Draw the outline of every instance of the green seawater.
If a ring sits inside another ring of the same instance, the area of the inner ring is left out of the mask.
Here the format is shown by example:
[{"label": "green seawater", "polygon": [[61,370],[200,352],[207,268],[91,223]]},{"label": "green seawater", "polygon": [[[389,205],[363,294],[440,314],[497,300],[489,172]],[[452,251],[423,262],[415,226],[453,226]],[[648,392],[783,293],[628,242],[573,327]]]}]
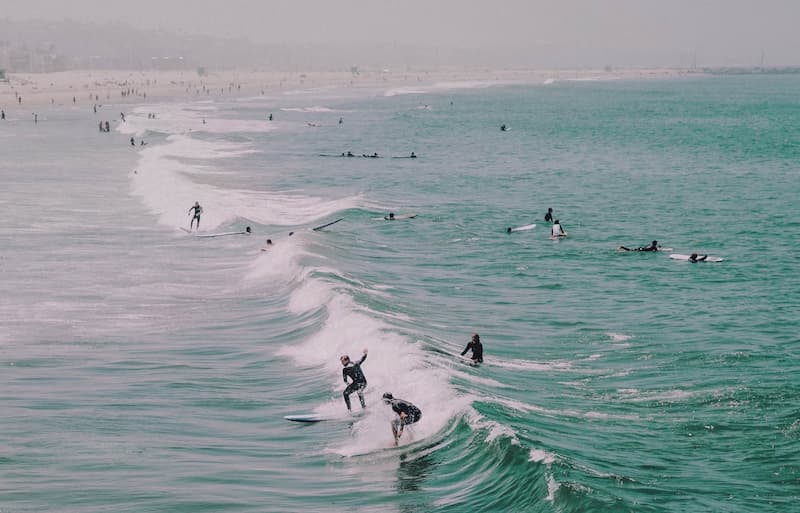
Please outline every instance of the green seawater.
[{"label": "green seawater", "polygon": [[[435,87],[393,96],[325,92],[209,104],[149,105],[126,116],[152,144],[121,155],[128,134],[98,134],[91,115],[55,109],[38,126],[0,125],[5,186],[0,195],[3,248],[0,349],[0,511],[134,511],[583,512],[794,512],[800,500],[800,339],[796,331],[800,292],[798,267],[800,144],[800,77],[760,75],[502,85],[451,90]],[[367,414],[350,419],[343,415],[340,353],[357,356],[367,346]],[[422,407],[424,419],[394,448],[380,395],[387,390]],[[193,239],[177,229],[195,198],[203,199],[207,231],[253,228],[253,237]],[[203,118],[252,122],[277,113],[270,130],[231,129],[186,134],[199,107]],[[486,362],[473,368],[457,357],[474,331],[482,335]],[[283,415],[313,411],[338,419],[305,426],[286,422]],[[543,215],[550,206],[569,236],[553,242]],[[693,264],[668,258],[670,253],[721,256],[722,262]],[[617,246],[640,247],[654,239],[671,252],[618,252]],[[382,221],[387,212],[419,214],[412,220]],[[334,157],[346,151],[384,156],[380,159]],[[344,220],[318,233],[307,229],[340,217]],[[536,229],[509,234],[505,229],[531,223]],[[277,242],[267,253],[259,250],[267,237]],[[158,124],[143,116],[157,110]]]}]

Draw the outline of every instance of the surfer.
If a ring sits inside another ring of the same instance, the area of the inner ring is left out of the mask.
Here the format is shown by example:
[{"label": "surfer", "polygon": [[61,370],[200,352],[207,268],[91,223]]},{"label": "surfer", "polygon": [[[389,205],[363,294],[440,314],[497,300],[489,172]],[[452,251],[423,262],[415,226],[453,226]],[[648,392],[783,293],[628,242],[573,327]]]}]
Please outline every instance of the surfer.
[{"label": "surfer", "polygon": [[415,152],[412,151],[409,158],[417,158],[417,155],[416,157]]},{"label": "surfer", "polygon": [[618,250],[627,251],[642,251],[646,252],[659,251],[658,240],[653,240],[650,244],[633,249],[623,246],[619,246]]},{"label": "surfer", "polygon": [[696,253],[692,253],[689,257],[688,261],[692,263],[695,263],[706,260],[708,257],[708,255],[699,255]]},{"label": "surfer", "polygon": [[392,421],[391,425],[393,434],[395,440],[395,444],[397,444],[403,432],[404,426],[415,423],[420,420],[422,413],[420,409],[411,403],[402,399],[394,398],[391,393],[384,393],[382,397],[384,402],[391,407],[394,412],[398,414],[398,418]]},{"label": "surfer", "polygon": [[389,215],[384,217],[385,220],[395,220],[395,214],[393,213],[389,213]]},{"label": "surfer", "polygon": [[544,220],[547,222],[553,222],[553,212],[552,208],[548,208],[547,212],[544,217]]},{"label": "surfer", "polygon": [[261,251],[268,251],[268,249],[272,247],[273,243],[271,239],[268,239],[267,238],[265,247],[261,248]]},{"label": "surfer", "polygon": [[567,235],[560,223],[560,222],[557,218],[552,226],[551,233],[551,238],[565,237]]},{"label": "surfer", "polygon": [[469,349],[473,352],[471,357],[473,364],[483,363],[483,348],[482,344],[480,340],[479,334],[474,333],[464,349],[459,355],[464,356]]},{"label": "surfer", "polygon": [[197,222],[197,229],[199,230],[200,217],[203,209],[197,200],[194,205],[188,210],[188,215],[192,215],[193,210],[194,212],[193,216],[190,222],[190,229],[192,229],[195,219]]},{"label": "surfer", "polygon": [[503,131],[507,131],[507,127],[504,123],[502,126],[501,124],[500,130]]},{"label": "surfer", "polygon": [[361,364],[367,359],[367,349],[364,349],[362,358],[357,362],[352,362],[347,354],[340,357],[343,368],[342,373],[344,382],[348,384],[348,376],[352,381],[343,392],[344,400],[348,410],[351,411],[351,404],[349,396],[355,391],[358,395],[362,408],[366,408],[365,403],[363,390],[367,385],[367,381],[361,369]]}]

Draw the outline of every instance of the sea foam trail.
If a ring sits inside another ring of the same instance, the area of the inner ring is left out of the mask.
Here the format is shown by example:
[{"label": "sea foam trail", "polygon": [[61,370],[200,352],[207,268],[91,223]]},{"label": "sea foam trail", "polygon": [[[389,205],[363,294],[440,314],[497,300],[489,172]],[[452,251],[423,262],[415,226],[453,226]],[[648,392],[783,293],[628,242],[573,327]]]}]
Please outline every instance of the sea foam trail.
[{"label": "sea foam trail", "polygon": [[[212,165],[218,159],[229,159],[255,151],[249,144],[218,141],[202,141],[187,135],[170,135],[165,144],[142,147],[137,168],[131,175],[133,191],[151,211],[158,215],[160,224],[173,227],[188,226],[189,221],[188,210],[197,200],[204,209],[201,219],[201,229],[213,229],[237,219],[245,219],[264,224],[291,226],[309,223],[342,210],[357,207],[359,200],[358,196],[326,200],[314,197],[280,192],[222,189],[199,181],[204,174],[227,173],[232,171]],[[187,159],[208,161],[204,163],[187,163]]]}]

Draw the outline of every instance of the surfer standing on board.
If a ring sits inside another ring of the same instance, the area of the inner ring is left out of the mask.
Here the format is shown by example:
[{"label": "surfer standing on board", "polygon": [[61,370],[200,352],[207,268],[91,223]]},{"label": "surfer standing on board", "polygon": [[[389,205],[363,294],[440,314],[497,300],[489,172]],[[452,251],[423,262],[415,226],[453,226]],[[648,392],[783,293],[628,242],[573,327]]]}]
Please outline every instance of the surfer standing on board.
[{"label": "surfer standing on board", "polygon": [[190,229],[192,229],[195,219],[197,222],[197,229],[199,230],[200,219],[203,209],[200,205],[197,200],[194,205],[188,210],[188,215],[192,215],[193,210],[194,214],[190,222]]},{"label": "surfer standing on board", "polygon": [[398,418],[392,421],[392,430],[396,445],[397,444],[403,432],[404,426],[414,423],[420,420],[422,413],[420,409],[411,403],[402,399],[394,398],[391,393],[384,393],[382,397],[384,402],[391,407],[394,412],[398,414]]},{"label": "surfer standing on board", "polygon": [[355,391],[358,395],[362,408],[366,408],[365,403],[363,390],[367,385],[367,381],[361,369],[361,364],[367,359],[367,349],[364,349],[362,358],[357,362],[352,362],[348,355],[341,356],[340,360],[343,366],[342,374],[344,382],[348,384],[348,376],[352,381],[343,392],[344,400],[348,410],[352,412],[351,407],[350,395]]},{"label": "surfer standing on board", "polygon": [[471,358],[473,364],[483,363],[483,348],[482,344],[480,340],[479,334],[473,333],[471,340],[467,344],[464,350],[460,353],[463,357],[469,349],[473,352]]}]

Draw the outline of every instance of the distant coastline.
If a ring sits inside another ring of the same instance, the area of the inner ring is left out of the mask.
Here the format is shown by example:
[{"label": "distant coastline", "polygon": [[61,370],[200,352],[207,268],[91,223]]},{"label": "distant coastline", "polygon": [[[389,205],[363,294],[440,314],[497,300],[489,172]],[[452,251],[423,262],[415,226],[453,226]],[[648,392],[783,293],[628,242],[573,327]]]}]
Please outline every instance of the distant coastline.
[{"label": "distant coastline", "polygon": [[6,79],[0,82],[0,105],[7,111],[19,107],[58,105],[126,104],[149,103],[174,99],[188,100],[227,97],[251,97],[310,88],[327,87],[386,89],[407,88],[481,81],[489,84],[515,83],[548,84],[559,81],[571,81],[669,78],[703,72],[664,68],[546,70],[502,69],[448,69],[410,71],[394,71],[390,70],[323,72],[224,71],[201,73],[185,70],[172,71],[158,70],[136,71],[112,70],[76,70],[48,73],[6,73]]}]

